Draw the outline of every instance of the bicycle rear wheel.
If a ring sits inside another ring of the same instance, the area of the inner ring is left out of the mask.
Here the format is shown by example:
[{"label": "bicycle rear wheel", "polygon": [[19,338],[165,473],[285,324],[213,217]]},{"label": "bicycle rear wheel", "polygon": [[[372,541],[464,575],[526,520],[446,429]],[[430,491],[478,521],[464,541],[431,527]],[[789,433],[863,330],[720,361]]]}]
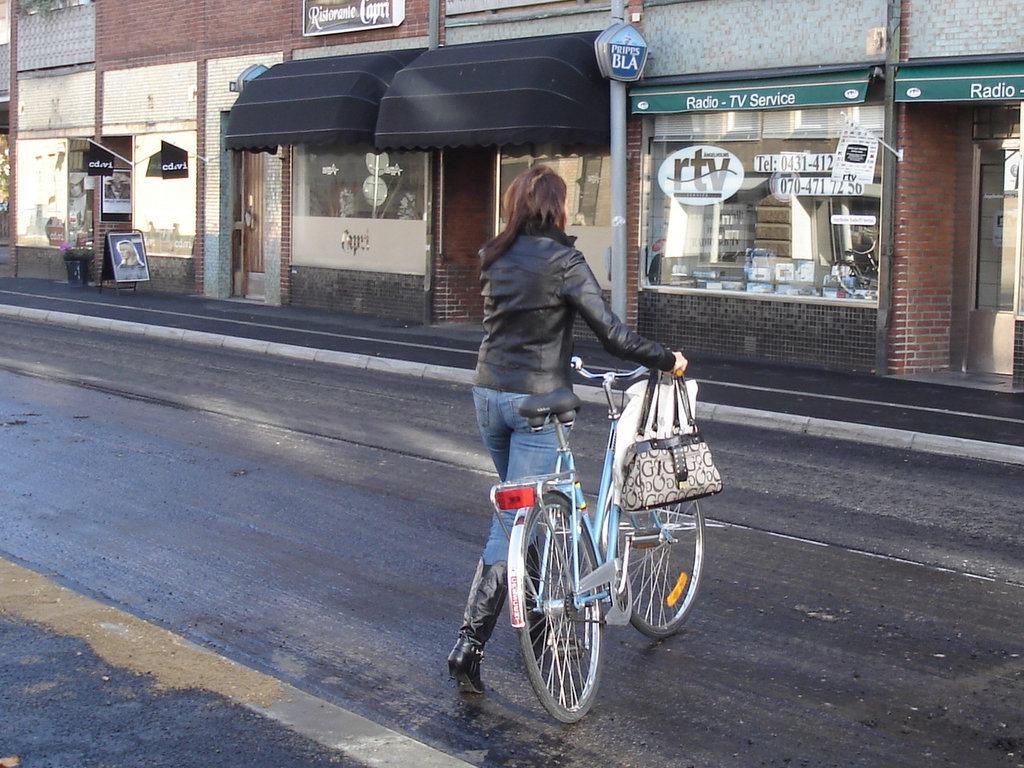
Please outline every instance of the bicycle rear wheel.
[{"label": "bicycle rear wheel", "polygon": [[620,533],[620,551],[625,552],[626,535],[632,532],[628,565],[632,604],[631,624],[639,631],[652,638],[665,638],[678,632],[693,607],[700,585],[703,568],[705,520],[698,501],[691,501],[643,512],[624,513]]},{"label": "bicycle rear wheel", "polygon": [[518,637],[529,680],[544,708],[559,721],[569,723],[578,721],[589,711],[596,696],[603,650],[601,604],[599,599],[578,603],[574,591],[574,563],[578,562],[581,578],[598,566],[595,550],[588,531],[583,524],[573,536],[571,502],[559,492],[545,494],[542,504],[527,515],[521,546],[525,566],[524,601],[526,626],[518,631]]}]

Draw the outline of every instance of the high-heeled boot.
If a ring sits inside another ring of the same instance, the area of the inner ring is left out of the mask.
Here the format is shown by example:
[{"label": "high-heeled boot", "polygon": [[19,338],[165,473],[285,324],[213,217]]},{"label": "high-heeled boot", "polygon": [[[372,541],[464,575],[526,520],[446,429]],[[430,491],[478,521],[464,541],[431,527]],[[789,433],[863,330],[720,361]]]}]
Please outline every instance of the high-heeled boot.
[{"label": "high-heeled boot", "polygon": [[480,673],[480,665],[483,659],[483,648],[493,631],[507,595],[506,561],[499,561],[491,565],[486,565],[480,560],[470,590],[458,639],[448,658],[450,678],[457,682],[460,692],[480,694],[484,691]]}]

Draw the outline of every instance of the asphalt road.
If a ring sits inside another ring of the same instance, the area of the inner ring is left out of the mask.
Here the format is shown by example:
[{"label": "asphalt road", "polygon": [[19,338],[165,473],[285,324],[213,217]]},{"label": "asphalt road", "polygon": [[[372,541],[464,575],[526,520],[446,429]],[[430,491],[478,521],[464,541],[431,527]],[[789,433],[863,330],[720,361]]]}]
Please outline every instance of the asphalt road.
[{"label": "asphalt road", "polygon": [[[479,700],[461,699],[445,680],[444,663],[487,521],[486,490],[492,479],[477,442],[465,386],[161,342],[4,321],[0,446],[6,511],[0,520],[0,546],[8,556],[256,670],[478,765],[527,766],[1010,766],[1024,764],[1022,531],[1019,498],[1024,469],[717,423],[705,427],[729,488],[710,502],[707,580],[695,616],[683,635],[653,644],[628,629],[609,630],[613,641],[597,708],[581,725],[560,727],[544,716],[525,681],[511,632],[502,627],[488,649],[485,677],[490,692]],[[583,419],[575,440],[590,478],[600,449],[602,422]]]}]

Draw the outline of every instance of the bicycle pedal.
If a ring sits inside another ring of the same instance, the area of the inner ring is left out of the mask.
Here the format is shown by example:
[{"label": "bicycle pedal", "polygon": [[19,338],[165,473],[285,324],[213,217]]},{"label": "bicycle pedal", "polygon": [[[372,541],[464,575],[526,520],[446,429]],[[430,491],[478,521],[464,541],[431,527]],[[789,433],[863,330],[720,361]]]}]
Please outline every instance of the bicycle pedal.
[{"label": "bicycle pedal", "polygon": [[662,535],[660,529],[655,528],[651,529],[636,530],[631,538],[631,546],[635,549],[643,549],[655,547],[661,543]]}]

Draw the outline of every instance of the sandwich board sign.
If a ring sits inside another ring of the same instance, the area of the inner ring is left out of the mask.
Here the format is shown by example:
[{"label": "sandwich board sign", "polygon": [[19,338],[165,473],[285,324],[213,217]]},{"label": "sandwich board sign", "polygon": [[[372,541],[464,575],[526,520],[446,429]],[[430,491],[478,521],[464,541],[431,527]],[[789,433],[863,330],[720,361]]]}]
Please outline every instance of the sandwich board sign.
[{"label": "sandwich board sign", "polygon": [[128,232],[110,232],[107,236],[103,279],[112,279],[118,283],[146,281],[150,280],[148,261],[142,232],[137,230]]}]

